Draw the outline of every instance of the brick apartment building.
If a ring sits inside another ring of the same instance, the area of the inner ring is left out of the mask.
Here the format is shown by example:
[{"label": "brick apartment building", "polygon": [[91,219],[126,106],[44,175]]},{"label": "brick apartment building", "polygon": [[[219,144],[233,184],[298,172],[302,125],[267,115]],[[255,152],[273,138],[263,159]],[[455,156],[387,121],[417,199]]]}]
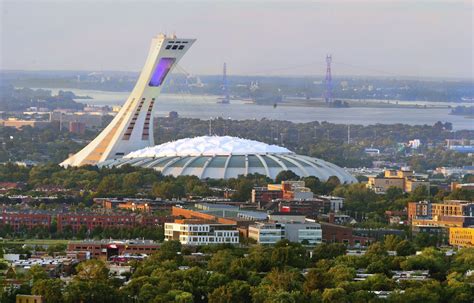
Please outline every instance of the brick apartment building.
[{"label": "brick apartment building", "polygon": [[73,232],[77,232],[83,225],[90,231],[97,227],[106,228],[118,227],[119,228],[130,228],[138,226],[161,226],[166,222],[173,222],[171,217],[147,215],[149,214],[139,214],[93,213],[64,213],[56,214],[48,212],[30,212],[8,211],[3,211],[0,215],[0,226],[10,225],[14,231],[18,231],[22,228],[30,229],[39,226],[49,228],[54,217],[57,223],[57,231],[62,232],[66,226],[70,226]]},{"label": "brick apartment building", "polygon": [[47,213],[39,212],[27,212],[21,213],[7,212],[3,211],[5,212],[0,213],[0,225],[3,226],[7,225],[11,226],[14,231],[16,232],[23,228],[30,229],[39,226],[50,228],[51,224],[52,218],[51,214]]},{"label": "brick apartment building", "polygon": [[62,231],[66,226],[70,226],[75,233],[82,227],[80,226],[85,226],[88,230],[92,230],[99,226],[103,228],[110,228],[114,227],[123,228],[131,228],[136,226],[136,216],[128,214],[124,215],[116,214],[98,214],[80,213],[75,214],[57,214],[57,227],[58,231]]},{"label": "brick apartment building", "polygon": [[431,203],[426,201],[414,202],[409,202],[408,207],[408,218],[412,226],[422,225],[429,226],[452,227],[465,227],[474,224],[474,203],[468,201],[452,200],[441,203]]},{"label": "brick apartment building", "polygon": [[254,187],[251,194],[251,199],[252,203],[265,202],[270,202],[270,201],[283,198],[283,191],[279,189],[268,189],[268,187]]}]

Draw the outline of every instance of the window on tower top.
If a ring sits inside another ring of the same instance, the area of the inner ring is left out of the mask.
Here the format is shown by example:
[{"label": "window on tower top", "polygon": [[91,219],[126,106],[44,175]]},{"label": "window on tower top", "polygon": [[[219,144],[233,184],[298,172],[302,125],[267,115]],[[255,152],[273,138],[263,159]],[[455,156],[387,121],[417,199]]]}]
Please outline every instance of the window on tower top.
[{"label": "window on tower top", "polygon": [[155,87],[160,86],[163,82],[166,76],[175,62],[175,58],[161,58],[156,67],[153,73],[149,83],[149,86]]}]

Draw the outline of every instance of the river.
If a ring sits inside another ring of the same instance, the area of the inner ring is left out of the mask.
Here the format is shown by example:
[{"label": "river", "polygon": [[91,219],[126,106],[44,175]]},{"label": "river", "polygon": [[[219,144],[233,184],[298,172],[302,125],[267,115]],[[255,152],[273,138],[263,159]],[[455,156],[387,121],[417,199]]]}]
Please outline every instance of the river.
[{"label": "river", "polygon": [[[325,121],[340,124],[358,124],[362,125],[403,123],[413,125],[425,124],[432,125],[438,121],[451,122],[455,130],[467,129],[474,130],[474,119],[449,114],[450,108],[435,108],[438,102],[423,102],[428,108],[370,108],[364,107],[342,108],[309,107],[301,106],[266,106],[244,103],[246,102],[232,100],[230,104],[216,104],[217,96],[186,95],[172,94],[162,94],[157,99],[155,116],[165,116],[171,111],[176,111],[182,117],[206,119],[220,117],[239,120],[250,119],[260,119],[265,118],[275,120],[287,120],[295,122]],[[89,96],[94,99],[77,99],[76,101],[93,105],[123,105],[130,92],[111,92],[75,89],[62,89],[74,92],[77,96]],[[45,88],[56,94],[58,89]],[[429,109],[430,105],[434,107]]]}]

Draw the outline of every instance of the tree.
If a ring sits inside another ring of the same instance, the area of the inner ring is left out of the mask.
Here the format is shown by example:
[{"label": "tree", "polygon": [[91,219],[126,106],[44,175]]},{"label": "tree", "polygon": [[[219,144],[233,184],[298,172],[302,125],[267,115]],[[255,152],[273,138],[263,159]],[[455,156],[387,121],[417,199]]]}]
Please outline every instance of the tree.
[{"label": "tree", "polygon": [[261,245],[256,245],[252,247],[251,247],[247,258],[249,261],[249,265],[257,272],[266,272],[270,271],[271,267],[271,249],[268,248]]},{"label": "tree", "polygon": [[142,184],[142,174],[139,172],[134,172],[126,174],[123,178],[123,190],[129,193],[135,193],[137,190]]},{"label": "tree", "polygon": [[390,275],[391,271],[390,270],[390,263],[387,262],[386,258],[384,258],[379,260],[373,261],[368,265],[366,269],[367,273],[373,274],[375,273],[379,273],[383,274]]},{"label": "tree", "polygon": [[176,182],[168,181],[162,181],[164,182],[159,182],[154,184],[153,187],[153,193],[155,196],[167,199],[177,198],[184,197],[186,193],[183,185]]},{"label": "tree", "polygon": [[179,241],[173,240],[171,241],[165,241],[161,246],[158,254],[154,255],[160,260],[172,260],[176,258],[179,252],[180,254],[181,250],[181,244]]},{"label": "tree", "polygon": [[341,185],[341,183],[340,179],[336,176],[331,176],[327,179],[326,184],[326,186],[330,188],[331,190],[335,188],[340,185]]},{"label": "tree", "polygon": [[308,176],[310,177],[305,177],[302,179],[305,183],[305,186],[311,189],[312,192],[316,194],[327,194],[326,189],[323,182],[319,181],[321,180],[314,176]]},{"label": "tree", "polygon": [[404,293],[399,292],[395,292],[390,295],[387,302],[394,303],[417,303],[421,302],[426,303],[437,303],[441,301],[440,294],[440,286],[438,282],[432,282],[423,284],[422,286],[407,288]]},{"label": "tree", "polygon": [[388,291],[392,290],[397,286],[395,282],[392,279],[388,278],[386,274],[374,274],[374,275],[367,278],[364,282],[365,285],[363,285],[365,290],[383,290]]},{"label": "tree", "polygon": [[404,194],[402,189],[397,187],[392,186],[388,188],[385,193],[385,199],[388,201],[392,202],[396,201],[396,200],[404,197]]},{"label": "tree", "polygon": [[176,303],[192,303],[194,302],[192,294],[188,292],[179,292],[175,297],[175,299]]},{"label": "tree", "polygon": [[63,287],[61,279],[43,279],[37,281],[33,284],[32,291],[33,295],[39,295],[43,296],[45,302],[52,303],[63,303],[62,287]]},{"label": "tree", "polygon": [[222,273],[226,273],[229,271],[232,261],[236,258],[232,253],[230,250],[226,249],[225,250],[221,250],[214,254],[208,264],[208,268],[211,270],[216,271]]},{"label": "tree", "polygon": [[426,186],[422,185],[417,187],[409,194],[410,201],[420,201],[427,200],[429,197],[429,190]]},{"label": "tree", "polygon": [[122,189],[122,184],[121,180],[119,176],[114,174],[110,174],[112,175],[106,175],[100,182],[97,188],[97,193],[100,195],[104,196],[108,196],[114,193],[120,192]]},{"label": "tree", "polygon": [[333,259],[337,257],[337,256],[344,255],[347,249],[345,245],[341,243],[323,243],[317,246],[316,246],[314,250],[313,251],[313,260],[329,259]]},{"label": "tree", "polygon": [[332,278],[332,280],[336,287],[342,282],[348,282],[352,281],[356,274],[355,270],[352,268],[342,265],[335,265],[329,269],[328,273]]},{"label": "tree", "polygon": [[474,248],[462,248],[464,249],[460,249],[454,257],[454,259],[451,265],[451,271],[456,272],[463,273],[463,274],[467,271],[474,268]]},{"label": "tree", "polygon": [[37,265],[34,265],[29,269],[28,274],[29,277],[33,284],[34,283],[40,280],[47,279],[49,278],[47,273],[46,272],[41,266]]},{"label": "tree", "polygon": [[357,303],[376,302],[376,294],[370,292],[365,290],[358,290],[360,291],[356,291],[351,294],[351,302]]},{"label": "tree", "polygon": [[434,248],[430,247],[423,250],[421,254],[414,256],[410,256],[406,258],[406,260],[401,263],[401,268],[405,270],[429,270],[431,276],[440,279],[444,279],[444,275],[446,270],[447,264],[445,258],[444,253]]},{"label": "tree", "polygon": [[105,281],[108,279],[108,275],[109,271],[104,262],[94,259],[88,260],[80,263],[76,268],[77,272],[76,278],[80,280],[89,281]]},{"label": "tree", "polygon": [[280,290],[287,291],[300,290],[302,287],[302,278],[299,272],[295,270],[281,270],[274,268],[265,278],[261,283],[268,284],[271,289],[275,291]]},{"label": "tree", "polygon": [[351,185],[340,186],[336,188],[333,192],[334,195],[343,197],[345,198],[344,205],[344,209],[354,212],[368,212],[377,210],[379,206],[376,202],[381,198],[373,191],[369,189],[363,184],[349,184]]},{"label": "tree", "polygon": [[67,285],[63,294],[64,298],[64,302],[69,303],[95,302],[108,303],[116,303],[121,301],[121,297],[117,290],[107,281],[85,281],[77,279],[71,282]]},{"label": "tree", "polygon": [[407,256],[411,255],[415,253],[415,249],[410,241],[406,240],[403,240],[397,244],[395,249],[397,253],[398,256]]},{"label": "tree", "polygon": [[251,192],[254,186],[254,182],[248,179],[244,178],[239,178],[236,183],[235,188],[236,192],[232,195],[232,199],[235,201],[246,201],[250,200]]},{"label": "tree", "polygon": [[297,243],[293,243],[285,239],[277,242],[275,245],[271,255],[271,262],[274,267],[279,267],[290,266],[294,267],[301,268],[305,267],[307,262],[306,255],[306,250],[301,244]]},{"label": "tree", "polygon": [[208,283],[209,273],[205,270],[201,268],[197,267],[193,267],[190,269],[185,271],[181,271],[175,272],[173,279],[181,282],[181,286],[179,289],[193,294],[194,299],[197,303],[205,300],[210,292],[209,290]]},{"label": "tree", "polygon": [[433,247],[437,246],[439,240],[438,236],[435,235],[431,235],[427,233],[426,233],[421,232],[417,234],[413,240],[414,244],[416,245],[418,249],[422,249],[428,247]]},{"label": "tree", "polygon": [[295,181],[299,180],[299,176],[292,171],[290,170],[286,170],[278,173],[275,179],[276,184],[277,183],[281,183],[283,181]]},{"label": "tree", "polygon": [[446,289],[447,297],[449,297],[452,302],[463,303],[471,303],[474,296],[474,289],[470,283],[469,278],[465,277],[462,273],[452,272],[454,273],[449,274],[447,278],[447,284]]},{"label": "tree", "polygon": [[462,189],[456,189],[451,192],[446,198],[448,200],[460,200],[473,201],[474,199],[474,191],[472,190],[465,189],[461,188]]},{"label": "tree", "polygon": [[142,302],[144,303],[148,302],[152,302],[156,296],[160,294],[160,293],[159,289],[155,286],[149,283],[147,283],[142,286],[141,286],[138,297],[138,302]]},{"label": "tree", "polygon": [[376,260],[381,257],[386,256],[388,255],[387,251],[383,245],[383,244],[379,242],[375,242],[369,246],[366,252],[365,256],[370,259],[371,258],[375,258],[375,260]]},{"label": "tree", "polygon": [[386,250],[390,250],[392,251],[396,250],[396,247],[402,240],[399,236],[390,234],[391,235],[386,235],[384,238],[383,243]]},{"label": "tree", "polygon": [[320,268],[313,268],[311,269],[310,269],[306,276],[305,282],[304,282],[303,286],[304,292],[309,294],[316,290],[323,290],[327,288],[329,288],[333,286],[333,282],[329,274],[324,270]]},{"label": "tree", "polygon": [[251,300],[250,291],[250,287],[248,283],[240,280],[235,280],[230,283],[220,287],[216,289],[210,294],[209,299],[209,303],[222,303],[233,302],[237,303],[244,302],[250,302]]},{"label": "tree", "polygon": [[342,288],[328,288],[326,289],[325,289],[322,295],[322,302],[325,303],[344,303],[349,302],[346,291]]}]

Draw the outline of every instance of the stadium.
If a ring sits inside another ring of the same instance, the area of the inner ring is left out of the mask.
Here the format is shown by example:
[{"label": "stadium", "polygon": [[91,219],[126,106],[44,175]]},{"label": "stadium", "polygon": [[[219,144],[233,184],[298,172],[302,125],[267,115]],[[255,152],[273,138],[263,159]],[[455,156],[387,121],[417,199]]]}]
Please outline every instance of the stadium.
[{"label": "stadium", "polygon": [[343,169],[331,163],[312,157],[299,155],[283,147],[271,145],[256,141],[226,136],[203,136],[194,138],[188,138],[157,145],[132,152],[119,159],[104,161],[98,166],[117,167],[128,165],[150,168],[160,171],[165,175],[179,176],[184,175],[194,175],[202,179],[210,178],[215,179],[227,179],[249,174],[258,173],[274,179],[281,171],[290,170],[302,177],[315,176],[321,180],[325,180],[334,175],[343,183],[353,183],[358,181]]},{"label": "stadium", "polygon": [[193,175],[203,179],[227,179],[257,173],[274,179],[281,171],[290,170],[302,177],[314,176],[324,181],[333,176],[337,177],[341,183],[353,183],[358,181],[343,169],[320,159],[299,155],[285,148],[256,141],[232,137],[205,136],[178,140],[155,146],[153,125],[156,102],[167,76],[195,40],[178,38],[174,35],[169,36],[161,34],[152,39],[149,55],[135,86],[124,105],[106,128],[84,148],[61,163],[65,167],[71,166],[96,165],[103,167],[117,167],[128,165],[155,169],[165,175],[179,176],[186,175]]}]

